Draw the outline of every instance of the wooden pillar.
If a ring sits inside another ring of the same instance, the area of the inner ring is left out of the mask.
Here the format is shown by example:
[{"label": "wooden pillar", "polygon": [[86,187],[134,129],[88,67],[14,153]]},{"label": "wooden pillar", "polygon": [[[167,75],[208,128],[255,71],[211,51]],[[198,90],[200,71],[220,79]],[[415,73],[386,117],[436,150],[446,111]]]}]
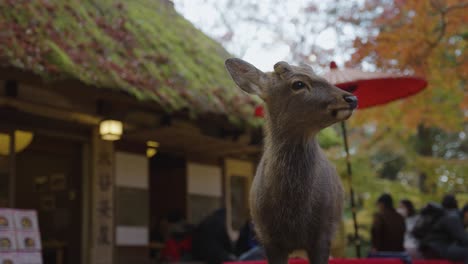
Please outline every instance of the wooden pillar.
[{"label": "wooden pillar", "polygon": [[16,142],[15,131],[13,128],[9,133],[10,140],[9,151],[8,155],[10,168],[9,169],[9,190],[8,194],[9,196],[8,200],[9,206],[10,208],[14,208],[16,205],[15,201],[16,189],[16,156],[15,149]]},{"label": "wooden pillar", "polygon": [[114,219],[115,215],[114,204],[115,172],[115,158],[114,145],[112,141],[105,141],[101,139],[97,129],[94,129],[92,139],[92,164],[91,189],[92,194],[91,205],[91,235],[90,264],[112,264],[114,252]]},{"label": "wooden pillar", "polygon": [[[250,161],[231,159],[227,158],[229,159],[225,159],[224,165],[225,189],[225,202],[227,210],[228,226],[228,231],[232,237],[236,237],[239,231],[239,227],[233,227],[232,223],[234,210],[231,203],[232,190],[231,181],[234,177],[241,177],[245,179],[245,196],[243,200],[245,201],[245,208],[250,208],[248,203],[249,197],[248,197],[250,190],[252,181],[254,176],[255,168],[254,164]],[[246,212],[235,212],[238,213],[248,213]],[[247,217],[249,215],[244,215]]]}]

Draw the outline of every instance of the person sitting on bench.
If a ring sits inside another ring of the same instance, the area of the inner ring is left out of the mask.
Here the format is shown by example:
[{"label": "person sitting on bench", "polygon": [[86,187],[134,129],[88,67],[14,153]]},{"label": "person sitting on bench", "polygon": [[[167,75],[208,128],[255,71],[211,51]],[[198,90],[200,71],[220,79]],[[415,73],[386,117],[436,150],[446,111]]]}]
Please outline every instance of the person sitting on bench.
[{"label": "person sitting on bench", "polygon": [[464,261],[464,264],[468,264],[468,234],[464,230],[463,224],[458,207],[457,201],[453,195],[447,195],[443,198],[442,205],[445,210],[444,214],[436,221],[434,225],[425,237],[421,240],[421,244],[429,248],[440,258],[447,259],[453,261]]},{"label": "person sitting on bench", "polygon": [[377,204],[379,211],[374,217],[371,231],[372,253],[379,252],[403,252],[404,250],[403,243],[404,245],[405,225],[405,219],[394,209],[392,197],[388,194],[383,194],[378,198]]}]

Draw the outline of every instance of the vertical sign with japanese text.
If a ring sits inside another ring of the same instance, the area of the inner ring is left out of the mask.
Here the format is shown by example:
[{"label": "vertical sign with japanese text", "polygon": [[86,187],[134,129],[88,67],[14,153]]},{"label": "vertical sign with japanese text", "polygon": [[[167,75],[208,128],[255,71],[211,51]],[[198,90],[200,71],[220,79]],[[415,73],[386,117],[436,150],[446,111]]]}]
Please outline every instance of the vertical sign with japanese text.
[{"label": "vertical sign with japanese text", "polygon": [[114,172],[115,162],[113,142],[101,140],[98,134],[94,133],[93,144],[93,163],[92,188],[92,222],[91,226],[92,230],[91,264],[113,264],[114,233],[114,196],[115,176]]}]

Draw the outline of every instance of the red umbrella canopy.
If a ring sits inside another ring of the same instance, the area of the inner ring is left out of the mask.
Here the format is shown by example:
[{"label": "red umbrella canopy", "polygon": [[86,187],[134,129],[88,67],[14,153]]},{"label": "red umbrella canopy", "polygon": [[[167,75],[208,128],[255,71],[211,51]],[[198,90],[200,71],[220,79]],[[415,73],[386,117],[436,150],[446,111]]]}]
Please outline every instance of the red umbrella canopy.
[{"label": "red umbrella canopy", "polygon": [[417,93],[426,88],[427,84],[426,80],[418,77],[388,73],[370,72],[364,72],[360,70],[346,68],[338,69],[335,62],[331,62],[330,67],[330,71],[322,75],[327,81],[342,89],[349,91],[358,97],[359,102],[358,109],[367,108],[388,103],[392,101],[408,97]]}]

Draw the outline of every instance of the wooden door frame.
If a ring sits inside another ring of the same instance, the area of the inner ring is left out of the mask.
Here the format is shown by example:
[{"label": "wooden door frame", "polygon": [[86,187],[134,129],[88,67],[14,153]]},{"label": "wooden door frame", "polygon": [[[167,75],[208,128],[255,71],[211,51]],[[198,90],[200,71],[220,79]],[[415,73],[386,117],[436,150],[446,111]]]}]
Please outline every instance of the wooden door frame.
[{"label": "wooden door frame", "polygon": [[0,132],[6,134],[10,137],[9,152],[7,156],[8,160],[8,197],[8,207],[13,208],[14,208],[15,202],[15,183],[16,175],[15,168],[16,170],[16,165],[15,158],[16,160],[15,147],[15,134],[14,136],[15,129],[10,126],[4,124],[0,124]]},{"label": "wooden door frame", "polygon": [[243,177],[247,178],[246,185],[247,183],[247,191],[246,195],[245,200],[247,204],[247,208],[249,208],[248,202],[249,198],[248,196],[254,176],[255,170],[255,165],[253,161],[247,160],[243,160],[230,158],[226,158],[224,161],[223,171],[224,175],[224,188],[225,192],[224,199],[225,206],[227,210],[227,224],[228,232],[232,238],[236,238],[237,232],[233,229],[232,224],[232,215],[231,194],[230,177],[235,176]]},{"label": "wooden door frame", "polygon": [[10,136],[9,173],[9,186],[8,193],[9,199],[8,203],[10,208],[15,208],[16,204],[15,201],[16,189],[17,187],[15,183],[16,177],[16,155],[14,147],[15,145],[15,137],[14,132],[17,130],[26,130],[31,131],[36,135],[41,135],[54,138],[60,138],[80,143],[81,145],[82,168],[80,189],[81,193],[80,209],[81,225],[81,243],[80,247],[81,263],[85,264],[89,263],[89,252],[88,243],[90,236],[90,230],[89,225],[90,219],[89,215],[90,205],[89,193],[90,195],[90,180],[89,178],[91,174],[90,157],[90,136],[86,135],[70,134],[64,133],[50,129],[46,129],[26,124],[15,124],[0,124],[0,131],[7,132]]}]

